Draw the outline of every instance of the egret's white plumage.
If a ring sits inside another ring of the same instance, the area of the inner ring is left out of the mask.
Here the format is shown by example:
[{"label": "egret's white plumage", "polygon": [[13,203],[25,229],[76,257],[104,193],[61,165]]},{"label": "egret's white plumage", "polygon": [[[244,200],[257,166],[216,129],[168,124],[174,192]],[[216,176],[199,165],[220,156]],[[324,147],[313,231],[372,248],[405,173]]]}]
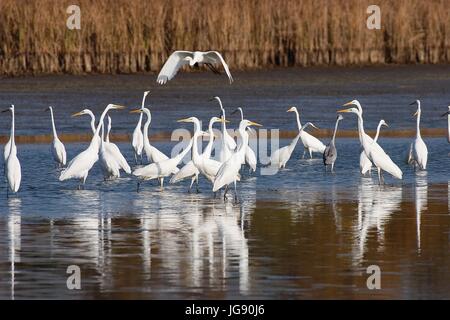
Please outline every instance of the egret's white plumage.
[{"label": "egret's white plumage", "polygon": [[[366,175],[366,173],[370,171],[372,167],[372,163],[367,156],[363,149],[361,152],[360,157],[360,170],[362,175]],[[386,122],[384,120],[380,120],[379,125],[378,123],[376,134],[374,139],[367,135],[365,136],[368,137],[368,142],[377,142],[380,132],[381,126],[383,125],[388,126]],[[359,109],[360,111],[363,109]]]},{"label": "egret's white plumage", "polygon": [[[378,144],[376,141],[370,142],[366,135],[364,131],[363,119],[360,110],[357,108],[350,108],[348,109],[341,110],[337,112],[348,112],[356,114],[358,117],[358,129],[359,135],[362,140],[364,151],[368,157],[378,169],[379,182],[382,183],[382,179],[381,170],[385,171],[389,173],[398,179],[402,179],[402,172],[400,169],[391,159]],[[344,106],[360,104],[357,100],[354,100],[344,105]]]},{"label": "egret's white plumage", "polygon": [[[220,167],[220,163],[210,158],[214,141],[213,123],[220,122],[223,120],[221,118],[213,117],[210,120],[208,129],[209,141],[204,151],[201,155],[198,155],[198,151],[193,155],[197,147],[197,143],[195,141],[193,144],[192,154],[192,159],[186,165],[181,168],[179,172],[173,175],[169,183],[175,183],[187,178],[191,178],[191,183],[189,188],[189,192],[190,191],[194,182],[196,182],[197,186],[197,193],[198,191],[198,177],[201,172],[198,170],[197,166],[201,168],[204,175],[212,182],[215,175]],[[209,166],[218,167],[212,175],[208,176],[207,170],[202,167]],[[196,129],[200,129],[200,123],[199,121],[195,128]],[[204,160],[197,158],[199,157],[204,158]],[[219,163],[219,166],[215,165],[215,163]],[[195,158],[197,165],[194,162],[194,158]],[[190,122],[188,121],[180,121],[183,122]]]},{"label": "egret's white plumage", "polygon": [[70,161],[68,165],[61,173],[59,180],[62,181],[69,179],[79,179],[83,186],[88,175],[89,171],[98,159],[100,157],[98,156],[100,145],[101,139],[99,135],[99,130],[104,126],[102,126],[105,116],[109,110],[114,109],[122,109],[125,107],[112,104],[109,104],[105,109],[102,114],[100,118],[99,123],[92,138],[88,148],[80,153],[74,158]]},{"label": "egret's white plumage", "polygon": [[106,148],[106,143],[104,135],[104,125],[105,124],[101,123],[101,138],[99,156],[99,161],[105,180],[109,179],[120,178],[120,166],[109,149]]},{"label": "egret's white plumage", "polygon": [[[301,140],[304,147],[303,157],[305,156],[305,152],[309,152],[311,159],[313,152],[323,154],[324,151],[326,146],[318,139],[307,132],[303,130],[300,135],[300,140]],[[298,129],[300,132],[300,130],[302,126],[300,120],[299,112],[296,107],[291,107],[292,111],[296,113],[296,116]]]},{"label": "egret's white plumage", "polygon": [[131,169],[125,158],[116,144],[112,142],[110,142],[110,133],[112,125],[111,117],[108,114],[108,124],[106,136],[104,142],[105,147],[109,152],[113,158],[117,163],[120,169],[121,169],[127,173],[127,174],[131,174]]},{"label": "egret's white plumage", "polygon": [[66,151],[64,145],[60,140],[58,137],[54,120],[53,108],[50,105],[49,107],[45,109],[50,111],[52,127],[53,139],[51,147],[52,154],[55,162],[60,166],[64,166],[66,163]]},{"label": "egret's white plumage", "polygon": [[[137,163],[138,156],[139,157],[141,158],[141,164],[142,162],[142,153],[144,145],[144,141],[143,134],[141,129],[142,123],[143,113],[140,113],[138,122],[133,132],[132,139],[132,146],[134,150],[135,163]],[[146,96],[148,95],[149,91],[145,91],[143,97],[141,106],[141,110],[143,107],[144,109]]]},{"label": "egret's white plumage", "polygon": [[228,66],[219,52],[215,51],[209,51],[205,52],[195,51],[194,52],[188,51],[174,51],[169,57],[163,66],[157,78],[157,83],[161,84],[161,85],[166,83],[170,80],[174,78],[180,68],[184,66],[189,64],[191,67],[195,65],[205,65],[209,67],[212,71],[216,73],[221,73],[214,66],[218,64],[222,65],[228,77],[231,85],[233,79],[229,70]]},{"label": "egret's white plumage", "polygon": [[[244,160],[246,164],[250,167],[250,173],[251,171],[255,172],[256,170],[257,162],[257,158],[255,153],[248,143],[245,149],[245,158]],[[238,107],[235,111],[235,112],[239,111],[241,116],[241,121],[244,120],[243,111],[241,107]],[[248,131],[251,128],[247,128]]]},{"label": "egret's white plumage", "polygon": [[13,104],[11,107],[3,111],[5,112],[10,111],[11,113],[11,122],[10,141],[11,141],[7,159],[6,158],[5,172],[9,188],[10,191],[14,193],[18,192],[21,182],[21,167],[20,162],[17,156],[17,150],[15,142],[15,109]]},{"label": "egret's white plumage", "polygon": [[420,130],[421,110],[421,105],[419,100],[415,100],[417,101],[412,104],[417,104],[417,110],[414,116],[417,116],[416,127],[416,136],[413,142],[413,162],[422,170],[426,170],[427,161],[428,157],[428,152],[427,147],[421,136]]},{"label": "egret's white plumage", "polygon": [[223,107],[221,100],[217,95],[213,98],[218,101],[221,109],[222,114],[222,118],[225,120],[222,124],[222,130],[221,145],[219,155],[219,161],[222,163],[226,161],[232,154],[232,153],[236,148],[236,144],[235,140],[231,137],[227,130],[226,125],[226,117],[225,110]]},{"label": "egret's white plumage", "polygon": [[[241,120],[238,131],[242,142],[237,150],[232,155],[227,161],[222,164],[214,180],[213,188],[213,192],[215,192],[222,188],[222,187],[227,186],[227,188],[230,183],[234,183],[235,195],[235,200],[237,200],[237,196],[236,183],[239,178],[239,172],[242,165],[243,159],[245,156],[245,147],[248,143],[248,133],[246,132],[246,128],[251,125],[258,126],[262,125],[255,123],[248,120]],[[224,198],[226,198],[227,189],[224,194]]]}]

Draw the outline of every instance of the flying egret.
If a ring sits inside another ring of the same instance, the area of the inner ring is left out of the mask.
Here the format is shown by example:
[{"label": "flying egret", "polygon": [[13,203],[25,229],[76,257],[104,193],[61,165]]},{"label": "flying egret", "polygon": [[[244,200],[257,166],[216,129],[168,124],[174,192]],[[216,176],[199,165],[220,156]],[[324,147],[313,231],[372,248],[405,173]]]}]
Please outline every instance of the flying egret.
[{"label": "flying egret", "polygon": [[339,121],[343,120],[343,116],[338,114],[332,138],[328,145],[326,147],[323,154],[323,160],[325,167],[325,172],[327,168],[327,166],[331,165],[331,172],[334,172],[334,164],[337,158],[337,150],[335,144],[335,140],[338,127]]},{"label": "flying egret", "polygon": [[104,110],[100,118],[99,123],[88,147],[88,148],[83,151],[70,161],[68,165],[61,173],[59,180],[62,181],[69,179],[79,179],[80,181],[79,190],[83,184],[84,185],[89,172],[89,171],[98,159],[98,155],[101,141],[99,134],[101,127],[103,127],[103,123],[105,116],[109,110],[114,109],[124,109],[125,107],[113,104],[109,104]]},{"label": "flying egret", "polygon": [[239,172],[242,164],[242,160],[245,156],[245,147],[248,143],[248,134],[245,129],[249,126],[263,126],[259,124],[248,120],[241,120],[238,131],[242,142],[238,148],[227,161],[222,164],[214,180],[213,188],[213,192],[216,192],[223,187],[226,186],[224,194],[224,199],[226,199],[227,190],[230,183],[234,183],[235,201],[237,201],[237,192],[236,183],[239,179]]},{"label": "flying egret", "polygon": [[[175,183],[187,178],[191,178],[191,183],[188,191],[189,193],[194,182],[196,182],[197,192],[199,192],[198,185],[198,177],[200,172],[194,162],[193,158],[196,157],[196,162],[199,167],[207,166],[207,162],[208,163],[213,166],[216,161],[218,164],[217,169],[214,173],[209,176],[209,180],[212,181],[217,171],[221,164],[213,159],[210,159],[214,140],[213,124],[217,122],[222,122],[222,119],[217,117],[212,117],[210,120],[208,130],[209,137],[209,141],[203,153],[199,156],[206,160],[197,159],[197,153],[194,157],[194,152],[196,146],[193,146],[193,154],[192,159],[186,165],[181,168],[179,172],[173,175],[169,183]],[[203,170],[203,174],[208,178],[206,171],[207,170]],[[190,122],[188,121],[180,121],[183,122]],[[197,124],[200,126],[200,123]]]},{"label": "flying egret", "polygon": [[447,116],[448,125],[447,132],[447,140],[450,144],[450,106],[448,106],[448,111],[442,115],[442,117]]},{"label": "flying egret", "polygon": [[[254,173],[256,170],[257,162],[257,158],[254,151],[253,150],[248,144],[245,150],[245,162],[250,168],[250,174],[252,170]],[[241,107],[239,107],[234,111],[231,113],[233,114],[237,112],[240,112],[241,117],[241,121],[244,120],[243,111]],[[247,128],[247,130],[250,130],[252,128]]]},{"label": "flying egret", "polygon": [[116,160],[111,152],[105,147],[106,143],[104,133],[104,125],[105,124],[101,123],[101,135],[100,150],[98,155],[99,157],[99,162],[104,176],[104,180],[112,179],[120,177],[120,165]]},{"label": "flying egret", "polygon": [[[312,160],[312,156],[313,152],[315,152],[323,154],[324,151],[326,146],[318,139],[307,132],[303,130],[300,136],[300,140],[301,140],[304,147],[303,158],[305,157],[305,153],[309,151],[310,157]],[[291,110],[296,113],[297,123],[299,132],[302,126],[300,121],[299,112],[296,107],[292,107],[288,110]]]},{"label": "flying egret", "polygon": [[[374,141],[370,142],[366,135],[364,131],[363,119],[360,110],[357,108],[352,107],[344,110],[340,110],[337,112],[347,112],[356,114],[358,118],[358,131],[359,135],[362,140],[364,151],[369,159],[374,163],[378,170],[378,176],[380,185],[383,181],[381,169],[389,173],[398,179],[402,179],[402,172],[400,169],[391,159],[378,144],[378,143]],[[357,100],[354,100],[343,105],[344,106],[360,104]]]},{"label": "flying egret", "polygon": [[[236,148],[236,144],[235,140],[231,137],[227,130],[226,125],[226,121],[225,121],[223,122],[222,123],[222,129],[221,146],[219,154],[219,161],[223,163],[224,162],[230,157],[232,153]],[[223,107],[221,100],[218,96],[216,96],[212,98],[216,100],[217,100],[221,109],[223,119],[226,120],[225,110]]]},{"label": "flying egret", "polygon": [[55,125],[54,118],[53,109],[50,105],[49,107],[44,110],[46,111],[50,111],[52,127],[53,136],[53,140],[51,148],[52,153],[54,160],[57,164],[60,167],[65,165],[66,163],[66,151],[64,145],[60,140],[58,137]]},{"label": "flying egret", "polygon": [[[178,165],[182,160],[185,155],[189,152],[193,145],[193,141],[199,137],[194,134],[194,137],[190,141],[187,147],[180,153],[174,157],[169,159],[154,163],[149,164],[143,167],[138,168],[133,171],[133,175],[137,177],[142,180],[146,180],[159,179],[160,185],[162,189],[163,187],[164,178],[172,174],[176,170]],[[138,180],[137,191],[138,193],[139,191],[140,182]]]},{"label": "flying egret", "polygon": [[[134,150],[135,163],[137,164],[138,162],[138,157],[140,157],[141,159],[141,163],[142,165],[142,153],[144,145],[143,134],[141,130],[142,123],[143,113],[140,113],[139,118],[139,120],[133,132],[132,139],[132,146]],[[143,97],[141,107],[141,109],[144,108],[146,96],[148,95],[149,91],[145,91]]]},{"label": "flying egret", "polygon": [[157,78],[157,83],[162,85],[166,83],[173,78],[174,78],[180,68],[188,64],[192,67],[194,66],[205,65],[211,69],[215,73],[220,73],[214,65],[219,64],[223,66],[231,84],[234,81],[229,70],[228,66],[219,52],[215,51],[209,51],[205,52],[195,51],[194,52],[188,51],[174,51],[169,57],[163,66]]},{"label": "flying egret", "polygon": [[[367,172],[369,172],[369,174],[372,167],[372,163],[366,155],[363,148],[361,152],[360,157],[360,170],[362,175],[365,176]],[[377,142],[380,132],[382,124],[383,125],[387,127],[388,127],[388,125],[382,118],[379,123],[377,127],[376,134],[372,142]],[[369,137],[371,136],[366,135]]]},{"label": "flying egret", "polygon": [[113,158],[117,163],[118,164],[120,169],[124,170],[127,174],[131,174],[131,169],[129,165],[116,144],[112,142],[110,142],[110,138],[109,138],[112,125],[111,122],[111,118],[108,114],[108,124],[106,136],[104,143],[105,147],[109,152]]},{"label": "flying egret", "polygon": [[150,144],[150,142],[148,136],[148,132],[149,126],[152,120],[151,114],[149,109],[144,107],[140,109],[131,110],[130,113],[145,113],[147,117],[147,119],[144,125],[143,132],[143,145],[144,151],[146,154],[147,159],[149,163],[154,162],[158,162],[169,159],[165,154]]},{"label": "flying egret", "polygon": [[421,136],[420,129],[421,111],[421,107],[420,100],[416,100],[416,101],[410,104],[411,105],[417,104],[417,110],[413,116],[417,116],[416,127],[416,135],[415,139],[413,143],[413,157],[415,165],[419,166],[419,169],[426,170],[427,160],[428,156],[428,152],[427,147]]},{"label": "flying egret", "polygon": [[9,195],[9,190],[14,193],[18,192],[20,187],[21,179],[21,167],[19,159],[17,157],[17,150],[15,142],[15,109],[13,104],[7,109],[2,112],[11,112],[11,122],[10,141],[11,141],[7,159],[6,160],[5,171],[9,188],[7,191],[7,198]]}]

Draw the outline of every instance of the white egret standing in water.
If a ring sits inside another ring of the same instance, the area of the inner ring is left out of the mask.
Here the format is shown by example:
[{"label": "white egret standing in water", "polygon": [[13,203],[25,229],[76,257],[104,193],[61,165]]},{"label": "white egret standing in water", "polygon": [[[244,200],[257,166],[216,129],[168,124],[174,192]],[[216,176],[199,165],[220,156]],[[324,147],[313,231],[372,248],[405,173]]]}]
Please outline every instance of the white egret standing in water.
[{"label": "white egret standing in water", "polygon": [[334,164],[337,158],[337,150],[335,144],[335,140],[338,127],[339,121],[343,120],[343,116],[338,114],[332,138],[330,142],[326,147],[323,154],[323,160],[325,167],[325,172],[328,166],[332,165],[331,166],[331,172],[334,172]]},{"label": "white egret standing in water", "polygon": [[11,113],[10,148],[7,159],[6,160],[5,171],[9,188],[7,188],[7,198],[10,189],[14,194],[19,190],[21,181],[21,167],[19,159],[17,157],[17,150],[15,142],[15,110],[14,105],[10,105],[12,106],[2,112],[6,112],[10,111]]},{"label": "white egret standing in water", "polygon": [[[220,167],[221,163],[215,160],[210,158],[214,141],[213,123],[224,121],[217,117],[212,117],[210,120],[208,129],[209,141],[204,151],[200,156],[198,153],[196,140],[193,142],[192,155],[192,159],[184,166],[180,170],[180,171],[172,176],[170,183],[175,183],[187,178],[191,178],[191,183],[188,191],[190,191],[194,182],[196,182],[197,192],[199,192],[198,185],[198,177],[201,172],[209,181],[213,182],[215,175]],[[194,129],[201,130],[199,120]],[[179,122],[192,122],[186,118]],[[191,120],[195,123],[195,120]]]},{"label": "white egret standing in water", "polygon": [[54,160],[57,164],[60,167],[65,165],[66,163],[66,151],[64,145],[60,140],[58,137],[54,120],[53,108],[50,106],[44,110],[49,111],[50,111],[52,128],[53,138],[51,149]]},{"label": "white egret standing in water", "polygon": [[[142,123],[143,113],[140,113],[138,122],[133,132],[132,139],[132,146],[134,150],[135,163],[137,164],[138,162],[138,157],[140,157],[141,158],[141,162],[142,164],[142,153],[144,145],[143,134],[141,130]],[[141,109],[144,108],[146,96],[148,95],[149,91],[145,91],[143,97],[141,107]]]},{"label": "white egret standing in water", "polygon": [[101,139],[99,136],[99,132],[101,128],[104,120],[105,116],[109,110],[114,109],[124,109],[125,107],[113,104],[109,104],[104,110],[100,118],[99,123],[89,145],[87,149],[83,151],[70,161],[67,167],[61,173],[59,180],[62,181],[69,179],[79,179],[80,181],[79,190],[83,184],[84,185],[89,172],[89,171],[98,159],[98,156]]},{"label": "white egret standing in water", "polygon": [[[307,132],[303,130],[302,129],[300,136],[300,138],[304,147],[303,158],[305,157],[305,152],[309,152],[311,160],[313,152],[315,152],[323,154],[324,151],[326,146],[318,139]],[[296,107],[292,107],[288,110],[291,110],[296,113],[297,123],[298,128],[299,132],[302,127],[300,120],[299,112]]]},{"label": "white egret standing in water", "polygon": [[421,136],[420,130],[421,110],[421,105],[419,100],[414,101],[411,105],[417,104],[417,110],[413,116],[417,116],[416,127],[416,136],[413,143],[413,159],[414,165],[416,168],[416,164],[421,170],[426,170],[427,160],[428,156],[428,152],[427,147]]},{"label": "white egret standing in water", "polygon": [[448,106],[448,111],[443,114],[442,117],[447,116],[448,127],[447,128],[447,140],[450,144],[450,106]]},{"label": "white egret standing in water", "polygon": [[110,151],[105,147],[106,143],[104,133],[104,124],[102,123],[98,125],[102,126],[101,127],[101,138],[99,156],[99,160],[105,180],[109,179],[120,178],[120,166]]},{"label": "white egret standing in water", "polygon": [[[223,163],[224,162],[230,157],[232,153],[236,148],[236,143],[235,141],[229,134],[226,127],[226,121],[222,122],[222,129],[221,146],[219,154],[219,161]],[[225,110],[223,107],[221,100],[218,96],[216,96],[212,99],[218,100],[221,110],[223,119],[226,120],[226,117]]]},{"label": "white egret standing in water", "polygon": [[263,126],[259,124],[248,120],[241,120],[238,131],[242,142],[238,148],[227,161],[223,163],[218,172],[214,180],[213,192],[216,192],[223,187],[226,186],[224,194],[224,198],[225,200],[229,184],[234,183],[235,201],[237,201],[237,190],[236,183],[239,179],[239,172],[243,161],[242,160],[245,156],[245,147],[248,143],[248,134],[245,129],[250,126]]},{"label": "white egret standing in water", "polygon": [[114,160],[118,163],[120,169],[124,170],[127,174],[131,174],[131,169],[126,160],[122,154],[120,150],[116,144],[112,142],[110,142],[110,138],[109,138],[112,125],[111,117],[108,114],[108,124],[106,136],[104,142],[105,147],[109,152],[112,156]]},{"label": "white egret standing in water", "polygon": [[170,80],[174,78],[180,68],[188,64],[192,67],[194,66],[205,65],[212,71],[217,74],[220,74],[220,71],[214,66],[217,64],[222,65],[228,77],[231,85],[233,79],[229,70],[228,66],[219,52],[215,51],[209,51],[205,52],[195,51],[194,52],[188,51],[174,51],[169,57],[163,66],[157,78],[157,83],[161,84],[161,85],[166,83]]},{"label": "white egret standing in water", "polygon": [[[402,172],[399,167],[398,167],[378,144],[378,143],[374,141],[370,142],[366,135],[364,131],[363,119],[360,110],[357,108],[349,108],[347,109],[337,111],[340,112],[347,112],[356,114],[358,117],[358,130],[360,138],[362,139],[364,151],[368,157],[374,164],[378,170],[379,183],[382,184],[383,181],[381,169],[389,173],[398,179],[402,179]],[[351,101],[351,102],[344,104],[344,106],[353,105],[360,103],[356,100]]]},{"label": "white egret standing in water", "polygon": [[[254,151],[253,150],[250,146],[249,144],[248,144],[245,150],[245,158],[244,160],[246,164],[250,167],[250,174],[253,170],[254,173],[256,170],[257,162],[257,158]],[[243,111],[241,107],[239,107],[234,111],[231,113],[233,114],[237,112],[240,112],[241,117],[241,121],[244,120]],[[247,128],[247,130],[250,130],[250,128]]]},{"label": "white egret standing in water", "polygon": [[[360,155],[360,168],[362,175],[365,175],[368,171],[370,174],[370,171],[372,167],[372,163],[366,155],[363,149]],[[380,120],[380,121],[377,127],[376,134],[373,140],[371,141],[377,142],[380,132],[382,124],[388,127],[387,123],[383,120]],[[369,137],[371,136],[366,135]]]}]

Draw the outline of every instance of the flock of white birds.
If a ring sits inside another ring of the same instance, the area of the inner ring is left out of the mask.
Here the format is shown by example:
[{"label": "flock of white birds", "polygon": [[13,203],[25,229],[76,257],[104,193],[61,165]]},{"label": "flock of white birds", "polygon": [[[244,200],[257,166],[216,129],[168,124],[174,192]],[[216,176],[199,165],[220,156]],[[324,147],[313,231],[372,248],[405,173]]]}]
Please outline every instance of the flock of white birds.
[{"label": "flock of white birds", "polygon": [[[102,113],[96,126],[95,116],[91,110],[85,109],[71,116],[88,115],[93,136],[88,147],[76,156],[66,165],[66,151],[57,134],[52,107],[47,108],[51,116],[53,139],[51,149],[54,160],[62,169],[58,180],[79,179],[79,188],[83,187],[90,171],[96,162],[99,162],[105,179],[120,178],[121,170],[138,178],[138,192],[140,181],[158,179],[162,189],[165,177],[170,177],[170,183],[175,183],[185,179],[191,179],[189,192],[195,182],[198,191],[199,176],[204,176],[211,184],[215,196],[218,190],[224,189],[223,197],[226,198],[229,185],[234,185],[234,199],[238,200],[236,186],[241,177],[240,170],[244,164],[248,165],[251,171],[256,171],[257,158],[249,143],[249,132],[252,126],[261,126],[260,124],[244,119],[242,107],[234,112],[240,112],[241,120],[237,131],[238,137],[237,142],[228,132],[225,110],[219,97],[214,97],[221,109],[221,117],[212,117],[209,122],[208,132],[202,130],[200,120],[194,116],[177,121],[183,123],[193,123],[194,133],[188,145],[182,152],[171,158],[150,144],[148,130],[152,120],[150,110],[145,107],[145,100],[149,92],[145,91],[140,108],[130,112],[139,114],[139,119],[132,136],[132,145],[134,152],[135,164],[140,159],[142,164],[144,152],[148,161],[148,165],[138,166],[132,171],[117,145],[110,141],[111,119],[108,114],[110,110],[126,108],[115,104],[109,104]],[[304,147],[303,158],[307,152],[312,159],[314,153],[322,154],[324,165],[333,171],[337,155],[335,140],[339,122],[343,119],[341,113],[353,113],[357,115],[359,139],[362,149],[360,156],[360,172],[364,175],[369,174],[373,166],[377,168],[379,184],[384,183],[382,172],[384,171],[401,180],[403,175],[401,170],[377,142],[382,124],[388,126],[382,119],[377,128],[376,136],[372,139],[364,130],[363,109],[357,99],[343,105],[352,107],[339,111],[331,142],[326,146],[318,139],[304,130],[309,126],[316,128],[311,122],[301,125],[299,112],[296,107],[292,107],[286,112],[295,112],[299,134],[286,146],[272,151],[269,164],[279,169],[284,169],[300,139]],[[185,65],[196,66],[205,65],[218,74],[217,64],[222,65],[231,83],[234,81],[228,67],[220,53],[215,51],[203,52],[175,51],[168,59],[162,68],[157,78],[158,84],[164,84],[173,79],[179,69]],[[12,113],[10,138],[4,148],[4,171],[8,184],[7,190],[15,193],[19,191],[21,180],[21,168],[14,137],[14,104],[6,110]],[[417,119],[416,137],[411,144],[407,162],[420,170],[426,170],[428,154],[427,147],[420,134],[421,104],[417,99],[417,110],[414,115]],[[212,159],[211,154],[215,139],[220,139],[218,160]],[[201,154],[198,150],[198,138],[209,137],[208,144]],[[191,161],[179,168],[181,161],[192,149]],[[213,128],[215,123],[221,123],[221,134],[218,138],[214,133]],[[450,143],[450,106],[444,116],[448,117],[448,139]],[[106,133],[104,128],[105,116],[108,122]],[[147,118],[142,131],[143,114]]]}]

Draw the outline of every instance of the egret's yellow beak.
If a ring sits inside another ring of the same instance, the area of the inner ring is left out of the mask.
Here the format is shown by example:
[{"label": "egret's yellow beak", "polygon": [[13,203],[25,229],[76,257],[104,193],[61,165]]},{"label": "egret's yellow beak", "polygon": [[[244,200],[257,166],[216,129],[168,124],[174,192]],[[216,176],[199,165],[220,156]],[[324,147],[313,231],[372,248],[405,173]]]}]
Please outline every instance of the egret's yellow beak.
[{"label": "egret's yellow beak", "polygon": [[387,127],[388,127],[390,126],[386,123],[383,124]]},{"label": "egret's yellow beak", "polygon": [[416,111],[413,115],[413,117],[417,116],[418,115],[418,111]]},{"label": "egret's yellow beak", "polygon": [[74,117],[83,115],[85,113],[79,112],[72,114],[71,117]]},{"label": "egret's yellow beak", "polygon": [[129,112],[130,113],[139,113],[143,112],[142,109],[134,109]]},{"label": "egret's yellow beak", "polygon": [[285,112],[294,112],[295,111],[295,107],[292,107]]},{"label": "egret's yellow beak", "polygon": [[255,126],[262,127],[262,125],[251,121],[249,121],[250,123],[250,125]]},{"label": "egret's yellow beak", "polygon": [[177,122],[190,122],[192,121],[188,118],[183,119],[177,120]]},{"label": "egret's yellow beak", "polygon": [[115,110],[116,109],[120,109],[118,110],[122,109],[126,109],[126,107],[121,105],[114,105]]},{"label": "egret's yellow beak", "polygon": [[231,122],[227,120],[222,117],[221,117],[219,122],[224,123],[228,123]]},{"label": "egret's yellow beak", "polygon": [[346,106],[353,105],[352,101],[346,103],[342,106]]},{"label": "egret's yellow beak", "polygon": [[[336,112],[341,113],[345,113],[352,112],[350,110],[352,109],[350,108],[347,109],[339,110]],[[344,106],[348,105],[349,104],[345,104]]]}]

